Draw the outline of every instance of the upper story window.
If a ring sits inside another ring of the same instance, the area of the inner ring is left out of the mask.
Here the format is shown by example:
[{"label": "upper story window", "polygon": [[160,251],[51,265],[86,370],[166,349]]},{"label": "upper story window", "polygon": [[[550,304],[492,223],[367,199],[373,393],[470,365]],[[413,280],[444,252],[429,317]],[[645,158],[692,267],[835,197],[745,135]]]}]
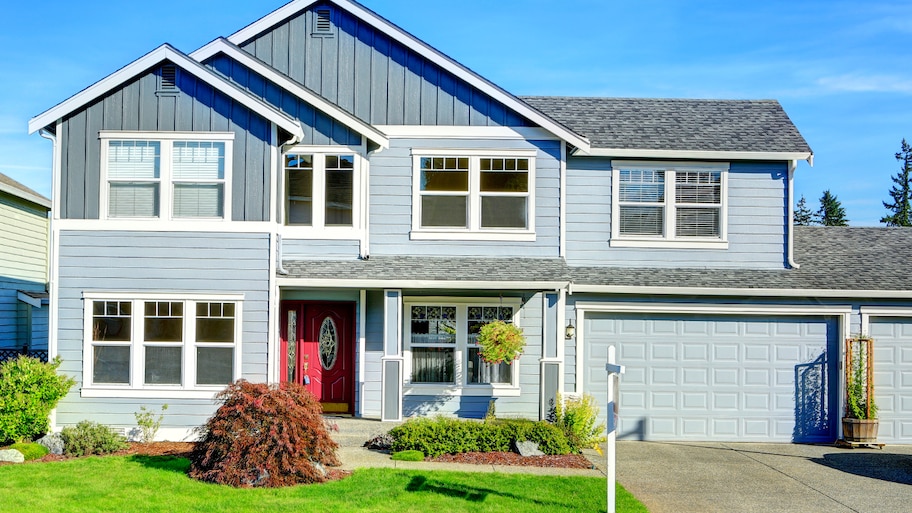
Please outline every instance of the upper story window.
[{"label": "upper story window", "polygon": [[728,164],[625,163],[616,161],[613,165],[612,210],[612,246],[722,248],[727,247],[727,188]]},{"label": "upper story window", "polygon": [[324,230],[349,229],[357,228],[360,211],[360,156],[348,153],[335,153],[296,152],[285,155],[285,178],[284,185],[285,225]]},{"label": "upper story window", "polygon": [[107,219],[225,219],[228,206],[231,151],[233,134],[129,133],[102,133],[102,171],[104,191],[102,198]]},{"label": "upper story window", "polygon": [[535,151],[486,151],[470,150],[441,153],[436,151],[414,150],[413,218],[412,239],[448,239],[534,240],[534,187]]}]

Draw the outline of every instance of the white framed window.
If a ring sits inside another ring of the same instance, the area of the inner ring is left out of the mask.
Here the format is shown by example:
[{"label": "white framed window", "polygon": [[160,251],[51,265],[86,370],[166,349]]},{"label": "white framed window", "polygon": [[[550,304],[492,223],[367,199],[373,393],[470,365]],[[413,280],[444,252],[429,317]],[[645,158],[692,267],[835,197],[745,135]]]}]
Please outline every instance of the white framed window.
[{"label": "white framed window", "polygon": [[729,166],[725,163],[616,162],[612,162],[612,237],[609,245],[623,247],[727,248],[727,185]]},{"label": "white framed window", "polygon": [[512,240],[527,241],[535,240],[535,150],[413,150],[413,212],[412,239]]},{"label": "white framed window", "polygon": [[99,135],[102,141],[102,183],[101,208],[106,219],[224,220],[230,210],[230,191],[231,161],[234,133],[130,132],[103,132]]},{"label": "white framed window", "polygon": [[496,320],[518,323],[519,302],[486,298],[415,298],[404,300],[404,348],[406,364],[406,382],[417,393],[439,393],[445,389],[450,393],[477,394],[518,391],[518,363],[489,365],[480,358],[476,335],[484,324]]},{"label": "white framed window", "polygon": [[133,297],[127,294],[95,294],[85,293],[85,326],[84,395],[111,396],[152,391],[158,394],[174,393],[177,397],[197,393],[207,397],[240,377],[241,315],[242,297],[237,295],[214,297],[202,296],[187,298],[152,295]]},{"label": "white framed window", "polygon": [[360,228],[361,222],[363,194],[362,173],[363,160],[359,154],[346,148],[312,148],[303,147],[294,149],[284,155],[284,177],[282,189],[283,201],[283,223],[292,233],[305,236],[310,232],[318,236],[328,236],[353,237]]}]

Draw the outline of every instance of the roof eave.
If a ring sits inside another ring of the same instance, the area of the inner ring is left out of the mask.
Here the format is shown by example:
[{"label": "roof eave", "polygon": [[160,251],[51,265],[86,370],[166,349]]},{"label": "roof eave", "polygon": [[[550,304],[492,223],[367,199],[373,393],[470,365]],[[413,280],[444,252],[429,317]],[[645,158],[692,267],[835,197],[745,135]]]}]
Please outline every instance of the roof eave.
[{"label": "roof eave", "polygon": [[571,288],[573,294],[584,293],[655,295],[731,296],[776,297],[788,297],[847,298],[896,299],[912,299],[912,290],[859,290],[794,288],[790,289],[774,288],[678,287],[642,286],[595,285],[572,283]]},{"label": "roof eave", "polygon": [[42,196],[31,193],[11,186],[4,183],[0,183],[0,192],[4,192],[23,200],[33,203],[49,210],[52,208],[52,204],[50,200]]},{"label": "roof eave", "polygon": [[[657,159],[718,160],[742,160],[775,161],[805,160],[813,165],[813,153],[798,151],[720,151],[686,150],[637,149],[621,148],[593,148],[584,155],[597,157],[632,158]],[[573,156],[577,156],[577,152],[573,151]]]},{"label": "roof eave", "polygon": [[357,289],[386,288],[417,289],[484,290],[555,290],[564,289],[569,285],[569,281],[556,281],[550,280],[534,281],[504,281],[454,280],[402,279],[335,279],[278,277],[276,281],[279,287],[303,287]]}]

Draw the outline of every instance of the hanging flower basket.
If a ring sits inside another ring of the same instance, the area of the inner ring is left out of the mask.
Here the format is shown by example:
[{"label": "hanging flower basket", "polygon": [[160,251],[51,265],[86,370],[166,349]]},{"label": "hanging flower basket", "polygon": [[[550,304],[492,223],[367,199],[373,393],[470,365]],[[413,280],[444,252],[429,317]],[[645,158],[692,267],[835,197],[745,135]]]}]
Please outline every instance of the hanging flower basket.
[{"label": "hanging flower basket", "polygon": [[510,364],[521,355],[525,346],[525,338],[521,329],[513,324],[498,320],[488,323],[481,327],[477,341],[480,349],[479,354],[485,362],[491,364],[498,364],[504,362]]}]

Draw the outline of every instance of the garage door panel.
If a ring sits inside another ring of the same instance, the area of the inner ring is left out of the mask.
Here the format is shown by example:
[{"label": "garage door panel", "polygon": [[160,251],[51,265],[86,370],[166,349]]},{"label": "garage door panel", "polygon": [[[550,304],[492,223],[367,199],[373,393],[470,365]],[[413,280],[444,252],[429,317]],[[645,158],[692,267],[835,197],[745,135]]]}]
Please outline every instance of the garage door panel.
[{"label": "garage door panel", "polygon": [[880,422],[878,439],[885,443],[912,443],[912,319],[902,318],[872,318],[868,331],[874,339],[875,395],[879,411],[878,415]]},{"label": "garage door panel", "polygon": [[[819,407],[825,411],[796,422],[795,394],[820,392],[796,391],[795,377],[799,367],[826,366],[826,349],[836,349],[836,323],[833,319],[756,316],[701,316],[683,315],[587,314],[585,321],[586,347],[616,345],[619,363],[625,365],[626,371],[621,380],[619,436],[655,440],[704,440],[811,441],[833,441],[836,423],[827,413],[836,406],[831,398],[804,398],[801,405],[806,416],[809,408]],[[818,380],[817,387],[826,387],[826,381],[835,378],[834,368],[804,375],[802,385]],[[586,358],[587,373],[606,375],[604,365],[607,360]],[[599,398],[605,397],[605,386],[586,386],[586,390]]]}]

